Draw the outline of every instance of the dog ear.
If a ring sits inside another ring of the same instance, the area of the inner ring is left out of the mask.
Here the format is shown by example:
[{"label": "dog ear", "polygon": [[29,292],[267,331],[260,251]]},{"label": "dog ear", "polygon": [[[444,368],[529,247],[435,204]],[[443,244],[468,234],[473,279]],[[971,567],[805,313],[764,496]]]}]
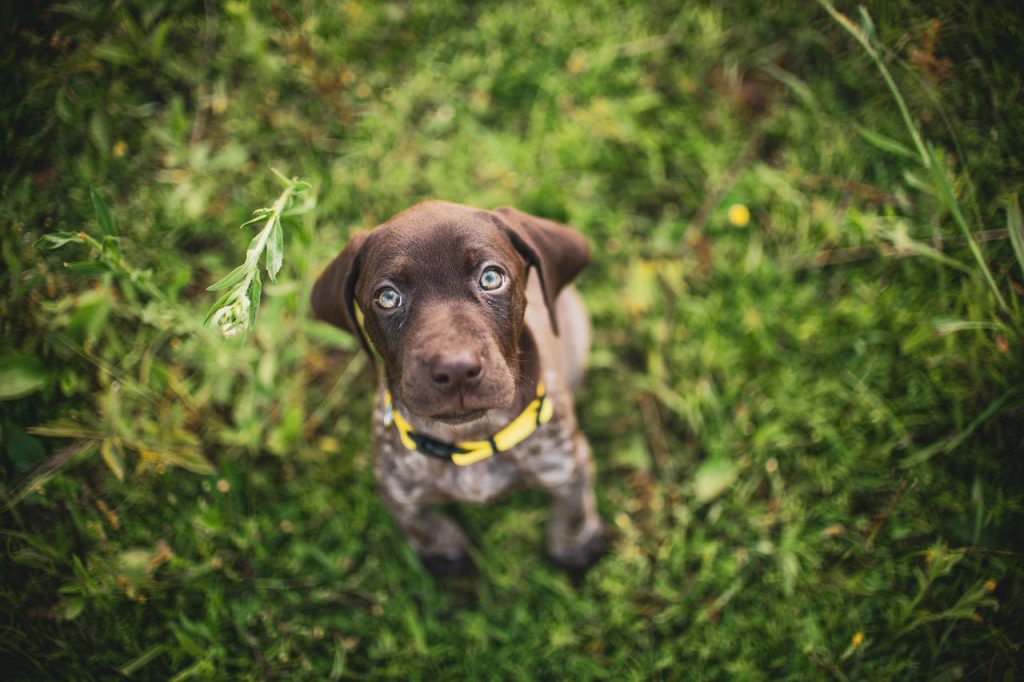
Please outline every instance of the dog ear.
[{"label": "dog ear", "polygon": [[509,236],[513,245],[525,259],[527,266],[536,268],[553,330],[558,335],[558,328],[554,303],[561,289],[576,277],[589,261],[589,247],[587,241],[580,233],[569,227],[547,219],[539,218],[510,207],[501,207],[493,212]]},{"label": "dog ear", "polygon": [[311,296],[311,305],[315,319],[323,320],[356,336],[370,357],[371,364],[375,363],[372,348],[358,320],[355,302],[356,285],[359,279],[361,263],[369,232],[361,232],[353,235],[343,249],[326,268],[315,282]]}]

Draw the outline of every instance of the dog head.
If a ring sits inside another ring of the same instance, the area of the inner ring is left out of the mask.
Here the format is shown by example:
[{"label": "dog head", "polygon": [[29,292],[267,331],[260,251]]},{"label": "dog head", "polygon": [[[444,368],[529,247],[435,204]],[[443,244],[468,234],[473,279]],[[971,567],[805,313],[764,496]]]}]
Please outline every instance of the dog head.
[{"label": "dog head", "polygon": [[[554,303],[559,291],[579,273],[589,260],[586,240],[571,228],[509,208],[486,211],[434,200],[414,206],[371,231],[356,234],[316,281],[311,300],[314,316],[356,335],[372,359],[374,347],[383,359],[389,386],[396,399],[417,416],[451,422],[469,421],[492,409],[506,409],[512,405],[521,376],[519,350],[526,306],[526,279],[530,267],[536,270],[553,328],[558,333]],[[357,310],[362,313],[362,326],[357,319]]]}]

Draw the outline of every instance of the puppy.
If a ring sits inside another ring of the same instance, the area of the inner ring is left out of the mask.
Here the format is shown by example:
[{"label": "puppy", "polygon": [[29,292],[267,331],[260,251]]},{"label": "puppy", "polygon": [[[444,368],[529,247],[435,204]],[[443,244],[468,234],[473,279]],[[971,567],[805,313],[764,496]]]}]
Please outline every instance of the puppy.
[{"label": "puppy", "polygon": [[508,207],[490,211],[434,200],[413,206],[371,231],[356,234],[316,281],[311,300],[314,316],[356,335],[373,360],[375,350],[383,364],[374,418],[375,471],[382,499],[426,567],[436,573],[463,573],[472,568],[469,539],[455,522],[435,510],[435,504],[452,501],[487,502],[514,488],[537,485],[550,493],[553,503],[546,535],[547,552],[556,563],[571,570],[585,570],[605,552],[607,532],[596,510],[590,449],[574,414],[573,394],[580,384],[589,343],[589,320],[580,298],[570,283],[589,261],[586,239],[570,228]]}]

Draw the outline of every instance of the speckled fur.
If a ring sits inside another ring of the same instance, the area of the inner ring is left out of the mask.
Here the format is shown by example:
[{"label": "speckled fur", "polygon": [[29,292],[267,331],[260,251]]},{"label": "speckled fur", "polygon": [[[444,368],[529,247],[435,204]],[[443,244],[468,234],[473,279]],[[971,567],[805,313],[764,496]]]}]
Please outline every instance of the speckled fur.
[{"label": "speckled fur", "polygon": [[548,554],[558,563],[572,569],[586,568],[602,554],[606,545],[604,527],[597,513],[593,489],[594,474],[589,445],[578,424],[573,405],[573,387],[582,377],[582,357],[576,356],[587,335],[585,313],[574,289],[565,291],[559,301],[564,339],[555,336],[537,301],[539,290],[531,284],[528,290],[527,320],[541,353],[542,371],[554,409],[552,418],[518,446],[465,468],[405,449],[394,426],[384,424],[384,381],[380,384],[374,416],[375,470],[381,496],[417,553],[431,566],[446,562],[455,565],[465,561],[469,540],[453,520],[437,512],[433,506],[446,502],[487,503],[514,489],[529,487],[541,487],[553,497],[552,510],[546,538]]}]

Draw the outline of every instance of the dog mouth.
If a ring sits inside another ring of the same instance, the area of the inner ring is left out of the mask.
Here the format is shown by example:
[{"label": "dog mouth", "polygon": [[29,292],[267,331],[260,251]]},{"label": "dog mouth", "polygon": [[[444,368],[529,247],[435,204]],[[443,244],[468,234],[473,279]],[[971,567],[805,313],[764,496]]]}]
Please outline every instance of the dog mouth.
[{"label": "dog mouth", "polygon": [[427,417],[433,420],[453,424],[462,424],[476,420],[484,416],[489,411],[485,409],[471,409],[473,410],[458,411],[434,414]]},{"label": "dog mouth", "polygon": [[467,395],[450,396],[446,399],[440,399],[436,397],[424,399],[414,394],[402,391],[402,403],[411,413],[424,419],[450,424],[463,424],[484,418],[491,411],[505,407],[504,402],[491,396]]}]

